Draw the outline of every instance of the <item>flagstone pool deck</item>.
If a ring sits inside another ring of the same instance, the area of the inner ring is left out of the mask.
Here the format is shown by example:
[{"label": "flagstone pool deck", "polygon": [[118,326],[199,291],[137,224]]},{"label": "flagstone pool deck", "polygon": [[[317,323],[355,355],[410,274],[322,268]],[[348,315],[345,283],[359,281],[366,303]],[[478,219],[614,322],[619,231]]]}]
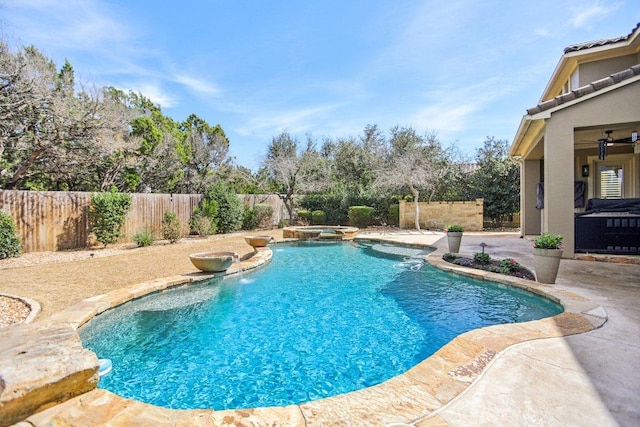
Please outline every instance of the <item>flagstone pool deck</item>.
[{"label": "flagstone pool deck", "polygon": [[[441,256],[446,250],[446,236],[433,232],[400,231],[392,233],[360,233],[358,237],[437,247],[437,251],[429,256],[429,261],[440,268],[453,269],[460,273],[524,287],[534,292],[543,292],[562,301],[566,313],[546,319],[518,324],[492,326],[463,334],[408,372],[376,386],[355,392],[298,405],[230,411],[196,410],[181,411],[162,408],[123,398],[101,389],[94,390],[28,417],[19,426],[75,425],[80,426],[161,426],[284,425],[288,426],[349,425],[477,426],[486,425],[568,425],[627,426],[637,425],[640,418],[640,372],[637,368],[640,352],[640,264],[563,259],[556,285],[549,285],[456,267],[441,261]],[[111,291],[52,314],[43,321],[79,325],[96,312],[136,295],[193,277],[186,274]],[[511,257],[533,270],[533,259],[530,242],[515,233],[464,233],[460,254],[469,255],[479,251],[481,241],[487,244],[485,251],[495,258]],[[261,254],[254,261],[266,262],[269,255]],[[628,261],[630,258],[613,258],[613,261]],[[253,261],[247,258],[243,263],[249,267]]]}]

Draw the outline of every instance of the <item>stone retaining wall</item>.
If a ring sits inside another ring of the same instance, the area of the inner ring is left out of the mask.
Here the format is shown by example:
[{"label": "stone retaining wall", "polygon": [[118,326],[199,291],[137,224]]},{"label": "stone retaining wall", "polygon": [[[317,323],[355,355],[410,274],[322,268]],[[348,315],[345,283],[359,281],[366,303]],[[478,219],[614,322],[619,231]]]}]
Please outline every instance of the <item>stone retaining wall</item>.
[{"label": "stone retaining wall", "polygon": [[[446,225],[455,224],[461,224],[465,229],[465,231],[483,231],[483,199],[477,199],[473,201],[437,202],[419,202],[419,223],[421,228],[428,229],[444,229]],[[399,208],[399,227],[406,229],[413,229],[415,221],[415,203],[401,200]]]}]

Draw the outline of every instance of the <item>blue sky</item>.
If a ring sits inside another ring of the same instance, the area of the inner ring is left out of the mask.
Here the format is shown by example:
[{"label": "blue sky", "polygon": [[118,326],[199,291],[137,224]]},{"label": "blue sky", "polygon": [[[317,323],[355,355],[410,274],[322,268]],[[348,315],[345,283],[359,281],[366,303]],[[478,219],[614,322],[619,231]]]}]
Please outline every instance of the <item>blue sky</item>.
[{"label": "blue sky", "polygon": [[435,131],[444,145],[452,144],[471,156],[488,135],[512,141],[524,111],[536,104],[566,45],[628,34],[640,20],[639,0],[537,0],[533,2],[485,0],[305,1],[193,0],[171,1],[155,0],[0,0],[0,34],[13,48],[33,44],[60,66],[68,59],[76,71],[77,79],[139,92],[161,105],[164,113],[180,122],[193,112],[213,125],[220,124],[230,138],[230,153],[238,164],[257,169],[271,139],[285,129],[303,141],[308,133],[320,143],[324,138],[359,136],[366,124],[377,124],[384,132],[395,125],[414,127],[419,133]]}]

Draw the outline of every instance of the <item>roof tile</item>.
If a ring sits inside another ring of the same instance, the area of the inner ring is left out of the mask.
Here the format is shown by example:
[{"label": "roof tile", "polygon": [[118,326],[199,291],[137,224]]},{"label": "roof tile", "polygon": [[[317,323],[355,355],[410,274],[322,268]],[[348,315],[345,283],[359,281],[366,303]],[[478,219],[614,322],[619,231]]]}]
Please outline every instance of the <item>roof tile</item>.
[{"label": "roof tile", "polygon": [[569,46],[564,49],[565,54],[578,51],[590,49],[595,47],[599,47],[624,41],[628,40],[640,27],[640,23],[638,23],[631,32],[627,35],[613,38],[591,41],[577,44]]}]

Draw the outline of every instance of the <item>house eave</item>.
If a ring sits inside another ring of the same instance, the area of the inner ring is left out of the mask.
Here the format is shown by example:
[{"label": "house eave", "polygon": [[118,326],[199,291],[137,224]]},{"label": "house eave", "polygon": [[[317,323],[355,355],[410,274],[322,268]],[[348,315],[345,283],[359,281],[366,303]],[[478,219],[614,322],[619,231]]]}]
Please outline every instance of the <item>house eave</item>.
[{"label": "house eave", "polygon": [[640,74],[624,80],[609,86],[600,89],[576,98],[540,112],[529,116],[533,120],[549,119],[553,113],[570,107],[577,104],[599,96],[606,93],[613,91],[630,84],[640,81]]},{"label": "house eave", "polygon": [[609,58],[627,55],[636,54],[640,51],[640,23],[625,39],[614,43],[601,45],[568,52],[562,55],[544,90],[540,99],[539,104],[556,96],[560,91],[564,82],[568,79],[571,74],[580,64]]}]

